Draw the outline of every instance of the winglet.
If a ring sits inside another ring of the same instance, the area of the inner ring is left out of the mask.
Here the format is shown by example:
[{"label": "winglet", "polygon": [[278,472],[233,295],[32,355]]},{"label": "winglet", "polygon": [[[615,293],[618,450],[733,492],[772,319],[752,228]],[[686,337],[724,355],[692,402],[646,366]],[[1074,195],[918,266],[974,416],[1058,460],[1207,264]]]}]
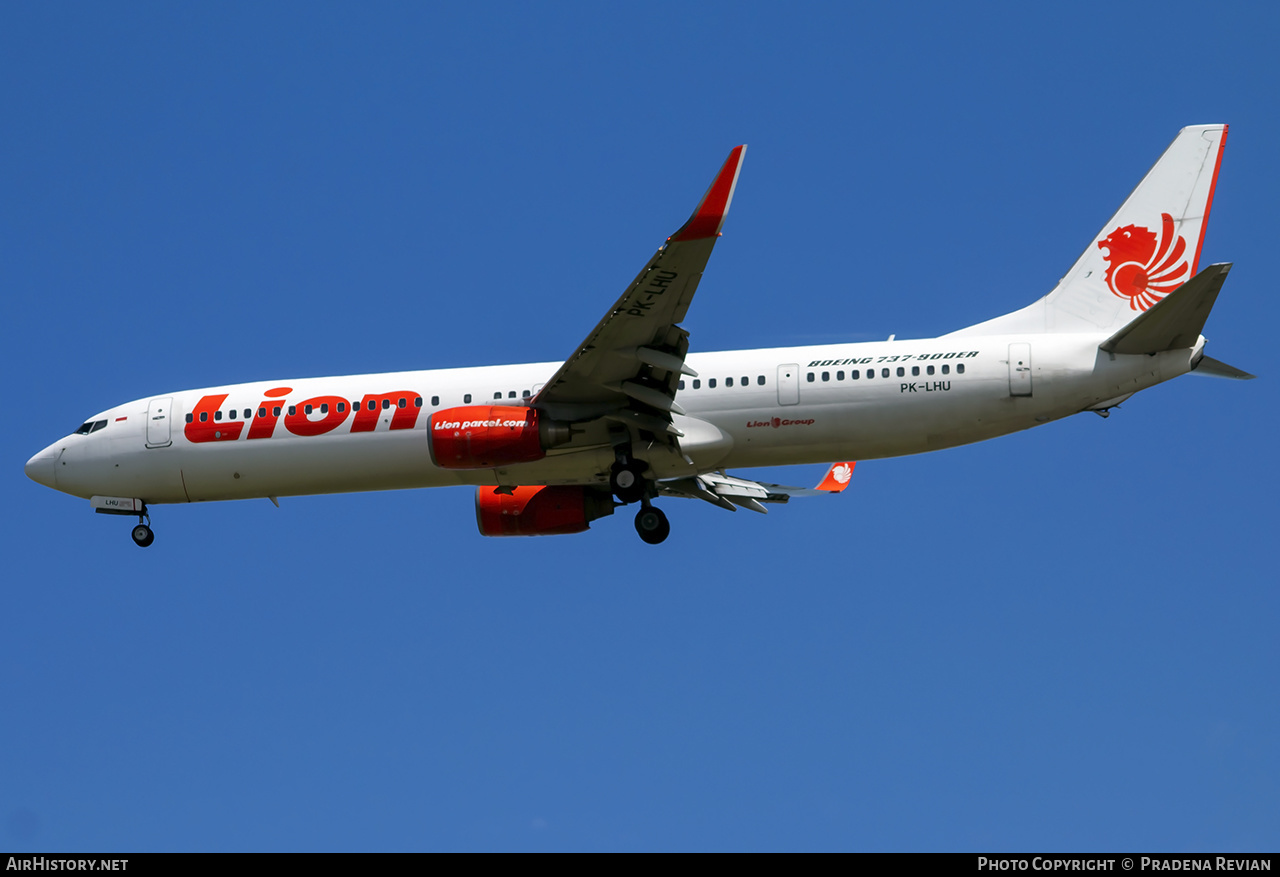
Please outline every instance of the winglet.
[{"label": "winglet", "polygon": [[831,493],[843,492],[850,482],[855,462],[851,461],[833,464],[820,484],[816,486],[815,490]]},{"label": "winglet", "polygon": [[733,149],[691,217],[669,240],[673,242],[698,240],[717,236],[729,209],[746,149],[745,143]]}]

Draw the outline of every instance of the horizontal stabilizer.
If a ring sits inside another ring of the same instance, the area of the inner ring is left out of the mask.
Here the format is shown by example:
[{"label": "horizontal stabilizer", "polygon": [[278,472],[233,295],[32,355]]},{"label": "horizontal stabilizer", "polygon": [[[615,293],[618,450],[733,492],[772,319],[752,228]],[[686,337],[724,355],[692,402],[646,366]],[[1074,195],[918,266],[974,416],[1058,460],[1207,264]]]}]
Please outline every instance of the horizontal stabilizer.
[{"label": "horizontal stabilizer", "polygon": [[1207,267],[1151,307],[1100,345],[1103,351],[1119,354],[1153,354],[1165,351],[1194,347],[1198,341],[1210,312],[1231,268],[1231,263],[1219,263]]},{"label": "horizontal stabilizer", "polygon": [[1248,373],[1222,362],[1204,355],[1195,366],[1192,373],[1201,375],[1239,380],[1254,380],[1256,376]]}]

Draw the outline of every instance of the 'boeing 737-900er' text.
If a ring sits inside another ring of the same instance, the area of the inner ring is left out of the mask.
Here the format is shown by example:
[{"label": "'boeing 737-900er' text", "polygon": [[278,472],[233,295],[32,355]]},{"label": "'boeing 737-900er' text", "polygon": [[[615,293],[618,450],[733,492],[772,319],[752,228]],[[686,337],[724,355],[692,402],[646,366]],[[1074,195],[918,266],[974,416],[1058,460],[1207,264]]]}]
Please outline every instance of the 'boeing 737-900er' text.
[{"label": "'boeing 737-900er' text", "polygon": [[872,459],[937,450],[1011,433],[1084,411],[1103,413],[1135,393],[1193,370],[1234,379],[1252,376],[1206,356],[1202,330],[1231,265],[1197,266],[1227,132],[1225,124],[1185,127],[1050,294],[1019,310],[936,338],[692,354],[683,322],[731,203],[746,147],[734,148],[690,219],[666,241],[565,362],[256,382],[150,396],[105,410],[29,459],[24,471],[39,484],[88,500],[97,512],[138,517],[132,536],[140,547],[152,544],[149,509],[158,504],[474,484],[479,530],[489,537],[575,533],[624,504],[639,503],[634,525],[644,542],[661,543],[670,527],[655,501],[668,497],[696,498],[733,511],[846,488],[855,463],[836,462],[815,489],[786,487],[729,475],[727,469]]}]

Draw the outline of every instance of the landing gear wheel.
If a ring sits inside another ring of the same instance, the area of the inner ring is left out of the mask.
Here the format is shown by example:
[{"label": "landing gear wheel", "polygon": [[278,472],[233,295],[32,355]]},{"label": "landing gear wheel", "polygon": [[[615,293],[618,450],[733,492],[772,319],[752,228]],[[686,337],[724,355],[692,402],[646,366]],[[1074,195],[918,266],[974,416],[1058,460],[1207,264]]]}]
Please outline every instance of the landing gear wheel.
[{"label": "landing gear wheel", "polygon": [[646,505],[637,514],[635,520],[635,527],[641,539],[648,544],[659,544],[667,538],[670,532],[670,524],[664,513],[658,508]]},{"label": "landing gear wheel", "polygon": [[154,542],[154,534],[150,527],[145,524],[140,523],[133,528],[131,535],[135,543],[140,547],[148,547]]},{"label": "landing gear wheel", "polygon": [[642,464],[634,460],[626,462],[617,462],[611,467],[610,478],[610,489],[624,505],[641,500],[647,492],[647,485],[643,475],[644,468]]}]

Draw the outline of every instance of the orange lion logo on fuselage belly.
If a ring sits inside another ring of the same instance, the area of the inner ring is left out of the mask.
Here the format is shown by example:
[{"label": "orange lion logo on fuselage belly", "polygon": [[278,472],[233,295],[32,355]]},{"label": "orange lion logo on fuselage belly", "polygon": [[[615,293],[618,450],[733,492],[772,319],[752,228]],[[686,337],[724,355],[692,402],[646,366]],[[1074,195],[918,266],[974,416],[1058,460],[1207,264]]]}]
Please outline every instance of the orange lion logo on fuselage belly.
[{"label": "orange lion logo on fuselage belly", "polygon": [[1107,252],[1104,257],[1109,264],[1104,278],[1114,294],[1129,301],[1131,309],[1145,311],[1182,284],[1190,273],[1190,266],[1183,256],[1186,249],[1186,239],[1175,232],[1173,219],[1169,213],[1163,213],[1160,238],[1148,228],[1132,225],[1118,227],[1096,245]]}]

